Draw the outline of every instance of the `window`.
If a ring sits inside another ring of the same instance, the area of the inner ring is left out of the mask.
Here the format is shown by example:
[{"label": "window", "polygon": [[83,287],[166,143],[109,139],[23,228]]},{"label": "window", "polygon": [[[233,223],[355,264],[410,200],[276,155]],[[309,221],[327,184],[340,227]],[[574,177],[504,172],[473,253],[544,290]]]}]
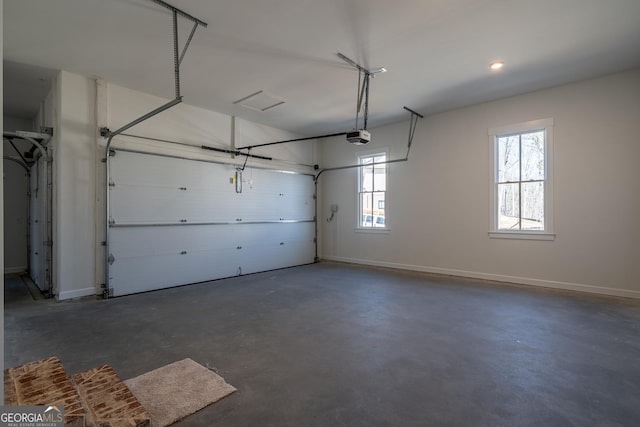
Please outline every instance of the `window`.
[{"label": "window", "polygon": [[492,172],[491,193],[492,198],[491,237],[553,239],[552,228],[552,188],[551,184],[552,172],[552,119],[543,119],[489,130],[491,145]]},{"label": "window", "polygon": [[358,215],[357,226],[361,229],[376,229],[386,228],[386,213],[385,206],[387,171],[387,164],[378,164],[387,161],[387,154],[383,151],[378,153],[362,155],[358,156],[358,164],[363,165],[359,168],[358,191]]}]

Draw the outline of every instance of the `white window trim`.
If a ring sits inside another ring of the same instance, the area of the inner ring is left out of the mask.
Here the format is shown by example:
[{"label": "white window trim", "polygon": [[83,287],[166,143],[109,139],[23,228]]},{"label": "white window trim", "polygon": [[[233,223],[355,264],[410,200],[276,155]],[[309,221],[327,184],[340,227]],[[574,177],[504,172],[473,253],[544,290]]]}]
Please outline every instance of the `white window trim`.
[{"label": "white window trim", "polygon": [[[497,127],[488,129],[490,156],[490,214],[489,237],[496,238],[534,240],[555,240],[553,221],[553,156],[553,134],[554,118],[545,118],[521,123]],[[518,231],[498,230],[498,216],[496,211],[497,203],[496,179],[497,173],[497,160],[496,137],[511,133],[517,133],[545,129],[545,184],[544,188],[545,196],[545,230]]]},{"label": "white window trim", "polygon": [[354,231],[357,233],[362,233],[381,234],[389,234],[390,230],[388,227],[367,227],[357,226]]},{"label": "white window trim", "polygon": [[[361,217],[360,196],[359,198],[360,191],[361,167],[356,168],[358,171],[356,181],[356,194],[357,198],[356,217],[355,219],[356,223],[355,231],[361,233],[386,234],[390,231],[386,221],[388,210],[388,205],[387,201],[389,180],[389,169],[388,164],[385,164],[385,175],[387,180],[385,194],[385,227],[365,227],[361,226]],[[387,162],[389,159],[389,148],[377,148],[379,149],[362,150],[355,153],[356,157],[356,163],[360,165],[360,157],[365,156],[379,155],[384,153]]]}]

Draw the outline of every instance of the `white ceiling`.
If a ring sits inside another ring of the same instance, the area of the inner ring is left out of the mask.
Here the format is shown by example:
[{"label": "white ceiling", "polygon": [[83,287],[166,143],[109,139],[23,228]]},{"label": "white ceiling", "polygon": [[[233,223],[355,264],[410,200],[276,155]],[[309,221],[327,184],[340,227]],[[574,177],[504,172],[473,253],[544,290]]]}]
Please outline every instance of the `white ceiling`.
[{"label": "white ceiling", "polygon": [[[389,70],[371,81],[369,127],[406,119],[405,105],[425,115],[640,66],[640,1],[636,0],[270,0],[168,0],[173,5],[208,23],[208,28],[198,27],[181,67],[182,94],[186,103],[307,135],[350,130],[354,125],[358,73],[335,55],[339,51],[370,69],[385,67]],[[23,115],[28,108],[12,109],[22,94],[42,86],[49,70],[66,70],[168,98],[174,97],[172,22],[170,11],[149,0],[4,0],[5,110]],[[286,103],[264,112],[253,111],[232,103],[260,89]],[[180,45],[186,40],[193,23],[179,17]],[[497,73],[489,71],[489,63],[498,59],[506,61],[505,69]]]}]

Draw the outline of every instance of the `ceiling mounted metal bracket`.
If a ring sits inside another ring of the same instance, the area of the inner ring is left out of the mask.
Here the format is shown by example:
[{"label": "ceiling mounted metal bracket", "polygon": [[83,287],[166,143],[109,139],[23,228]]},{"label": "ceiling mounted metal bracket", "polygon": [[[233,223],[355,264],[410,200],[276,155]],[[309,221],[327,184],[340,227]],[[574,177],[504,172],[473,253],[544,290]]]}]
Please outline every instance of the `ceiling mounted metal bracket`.
[{"label": "ceiling mounted metal bracket", "polygon": [[[183,11],[169,4],[162,0],[150,0],[172,11],[173,39],[174,61],[175,87],[175,99],[180,98],[180,66],[196,30],[199,25],[205,27],[209,26],[206,22],[202,21]],[[179,15],[193,22],[194,24],[189,36],[181,53],[179,49],[178,36],[178,15]]]},{"label": "ceiling mounted metal bracket", "polygon": [[207,23],[199,19],[180,9],[173,6],[162,0],[150,0],[176,13],[184,18],[204,27],[206,27],[209,25]]},{"label": "ceiling mounted metal bracket", "polygon": [[343,54],[337,51],[336,55],[341,59],[350,65],[362,72],[369,75],[374,76],[377,74],[387,72],[387,69],[384,67],[380,67],[374,70],[370,70],[362,66],[354,61]]},{"label": "ceiling mounted metal bracket", "polygon": [[[197,27],[199,26],[208,27],[207,23],[173,6],[162,0],[149,0],[172,11],[173,44],[174,62],[175,98],[167,103],[131,122],[112,132],[107,128],[100,128],[100,136],[110,139],[107,145],[107,150],[113,137],[125,131],[135,125],[150,118],[163,111],[183,101],[180,89],[180,65],[185,55]],[[178,15],[190,21],[194,22],[194,26],[181,52],[180,53],[178,38]]]},{"label": "ceiling mounted metal bracket", "polygon": [[418,118],[424,118],[424,116],[409,108],[405,106],[402,108],[411,113],[409,128],[409,132],[407,150],[406,158],[408,159],[409,153],[413,140],[417,124]]},{"label": "ceiling mounted metal bracket", "polygon": [[375,77],[376,74],[387,72],[386,68],[382,67],[374,70],[370,70],[357,63],[343,54],[339,52],[336,55],[341,59],[358,70],[357,103],[355,125],[355,129],[359,129],[358,122],[359,124],[359,116],[362,109],[363,101],[364,103],[363,120],[363,130],[367,130],[368,121],[369,99],[370,78]]}]

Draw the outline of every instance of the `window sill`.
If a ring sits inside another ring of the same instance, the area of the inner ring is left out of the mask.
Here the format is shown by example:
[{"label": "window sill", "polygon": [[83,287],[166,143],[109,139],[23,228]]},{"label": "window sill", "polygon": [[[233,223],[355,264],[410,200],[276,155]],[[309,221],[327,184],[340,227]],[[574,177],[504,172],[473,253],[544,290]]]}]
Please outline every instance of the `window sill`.
[{"label": "window sill", "polygon": [[552,233],[542,232],[522,232],[500,231],[492,231],[488,233],[490,238],[510,239],[531,240],[545,240],[550,241],[555,240],[556,235]]},{"label": "window sill", "polygon": [[391,231],[390,230],[389,228],[376,227],[366,228],[357,227],[354,232],[361,233],[382,234],[387,234]]}]

